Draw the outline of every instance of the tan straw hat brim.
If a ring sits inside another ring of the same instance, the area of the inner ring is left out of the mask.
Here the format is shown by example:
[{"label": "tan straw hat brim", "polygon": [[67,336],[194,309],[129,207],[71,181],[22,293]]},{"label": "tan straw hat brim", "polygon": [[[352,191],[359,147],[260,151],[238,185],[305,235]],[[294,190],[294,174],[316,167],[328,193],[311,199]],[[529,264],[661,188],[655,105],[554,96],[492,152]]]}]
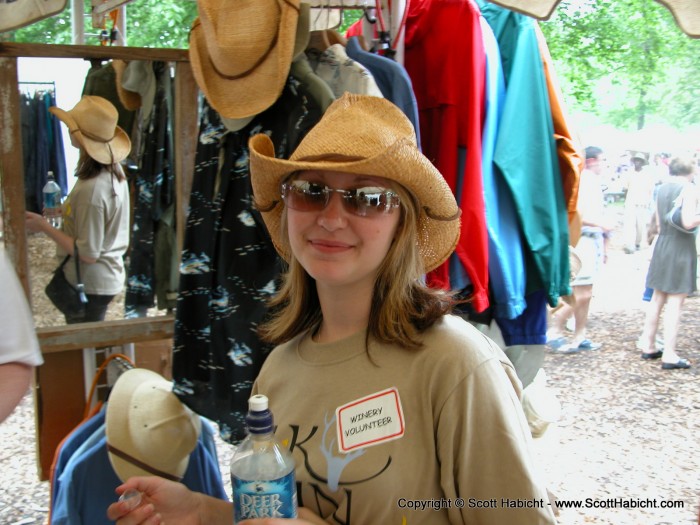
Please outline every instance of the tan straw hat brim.
[{"label": "tan straw hat brim", "polygon": [[[277,0],[274,9],[279,11],[279,22],[276,28],[269,29],[270,24],[255,10],[259,0],[230,4],[220,8],[214,0],[200,3],[200,15],[194,22],[190,33],[189,54],[193,74],[199,87],[213,108],[225,118],[242,118],[256,115],[271,107],[281,94],[288,76],[293,56],[299,12],[299,0]],[[259,39],[258,44],[251,44],[244,34],[256,31],[252,27],[262,23],[266,31],[277,31],[267,36],[267,40]],[[252,64],[246,71],[235,69],[235,64]],[[271,3],[266,0],[266,7]]]},{"label": "tan straw hat brim", "polygon": [[280,241],[281,236],[280,227],[283,204],[280,193],[280,183],[292,173],[303,170],[325,170],[382,177],[399,183],[416,197],[421,208],[418,229],[418,247],[427,273],[445,261],[457,244],[460,229],[459,210],[451,189],[437,169],[416,147],[415,130],[403,113],[394,105],[385,99],[368,96],[346,94],[330,105],[320,122],[308,133],[288,160],[276,158],[272,141],[267,135],[259,134],[249,140],[251,181],[256,204],[260,210],[276,249],[285,260],[289,260],[290,254],[286,252]]}]

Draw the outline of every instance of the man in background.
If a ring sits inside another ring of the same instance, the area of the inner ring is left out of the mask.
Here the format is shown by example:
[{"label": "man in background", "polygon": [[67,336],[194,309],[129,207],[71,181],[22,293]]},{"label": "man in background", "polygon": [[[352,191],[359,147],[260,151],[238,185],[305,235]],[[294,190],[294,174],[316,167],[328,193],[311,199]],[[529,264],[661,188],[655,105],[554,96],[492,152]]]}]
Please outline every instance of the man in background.
[{"label": "man in background", "polygon": [[624,248],[625,253],[630,254],[634,253],[640,249],[642,241],[647,242],[647,228],[653,209],[653,205],[655,181],[653,173],[648,168],[648,153],[634,151],[631,156],[632,169],[627,174],[628,178],[625,202],[624,224],[623,228],[625,241]]},{"label": "man in background", "polygon": [[[582,222],[581,236],[575,248],[581,262],[581,269],[572,283],[574,300],[573,305],[565,304],[551,316],[551,325],[548,335],[548,346],[554,352],[567,354],[599,349],[603,345],[588,338],[586,332],[589,309],[593,293],[593,286],[607,257],[607,239],[612,228],[612,223],[607,217],[603,192],[603,169],[606,163],[602,148],[591,146],[585,149],[586,166],[581,175],[579,184],[578,207]],[[572,315],[574,319],[574,333],[570,342],[564,335],[565,323]]]}]

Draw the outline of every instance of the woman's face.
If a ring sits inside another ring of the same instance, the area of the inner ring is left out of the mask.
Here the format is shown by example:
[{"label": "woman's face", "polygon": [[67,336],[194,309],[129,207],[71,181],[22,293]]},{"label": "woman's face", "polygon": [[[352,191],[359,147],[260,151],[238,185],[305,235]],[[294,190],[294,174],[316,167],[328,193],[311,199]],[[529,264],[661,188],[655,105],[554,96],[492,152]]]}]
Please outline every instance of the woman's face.
[{"label": "woman's face", "polygon": [[[401,216],[397,196],[382,191],[391,191],[391,184],[388,180],[378,177],[326,171],[306,171],[293,177],[296,191],[310,191],[318,196],[324,194],[329,196],[327,206],[317,205],[310,209],[300,201],[295,201],[293,197],[306,198],[301,193],[285,198],[289,239],[292,252],[311,277],[315,279],[319,288],[350,287],[359,291],[361,286],[366,286],[371,290],[374,285],[378,269],[385,257],[394,238]],[[342,201],[347,197],[336,191],[327,192],[326,188],[337,190],[354,190],[362,188],[364,192],[378,198],[367,199],[370,204],[367,209],[359,211]],[[374,208],[371,203],[390,202],[395,206]],[[356,213],[366,213],[362,217]]]}]

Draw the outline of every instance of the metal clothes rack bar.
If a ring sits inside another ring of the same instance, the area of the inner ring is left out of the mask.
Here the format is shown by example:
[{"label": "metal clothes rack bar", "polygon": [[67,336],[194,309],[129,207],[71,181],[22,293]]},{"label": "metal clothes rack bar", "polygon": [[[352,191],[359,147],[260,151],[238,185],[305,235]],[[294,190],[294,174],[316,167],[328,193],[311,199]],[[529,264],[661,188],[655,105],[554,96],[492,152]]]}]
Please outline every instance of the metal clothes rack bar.
[{"label": "metal clothes rack bar", "polygon": [[23,85],[53,85],[55,88],[55,81],[40,82],[36,81],[19,81],[18,84]]}]

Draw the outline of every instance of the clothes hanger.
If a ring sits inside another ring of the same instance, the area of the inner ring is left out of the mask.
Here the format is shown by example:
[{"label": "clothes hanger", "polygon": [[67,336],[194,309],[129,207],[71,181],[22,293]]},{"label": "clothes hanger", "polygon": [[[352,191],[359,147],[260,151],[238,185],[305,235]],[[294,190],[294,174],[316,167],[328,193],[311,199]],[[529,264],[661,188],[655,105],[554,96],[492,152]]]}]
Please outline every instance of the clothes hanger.
[{"label": "clothes hanger", "polygon": [[317,30],[309,32],[309,42],[306,48],[307,51],[312,50],[323,52],[331,46],[331,43],[326,32],[328,30]]},{"label": "clothes hanger", "polygon": [[[346,47],[347,45],[347,40],[337,29],[333,28],[329,28],[325,30],[327,39],[331,45],[336,44],[340,44]],[[341,26],[343,21],[344,7],[344,0],[341,0],[339,8],[340,8],[340,22],[339,26]]]}]

